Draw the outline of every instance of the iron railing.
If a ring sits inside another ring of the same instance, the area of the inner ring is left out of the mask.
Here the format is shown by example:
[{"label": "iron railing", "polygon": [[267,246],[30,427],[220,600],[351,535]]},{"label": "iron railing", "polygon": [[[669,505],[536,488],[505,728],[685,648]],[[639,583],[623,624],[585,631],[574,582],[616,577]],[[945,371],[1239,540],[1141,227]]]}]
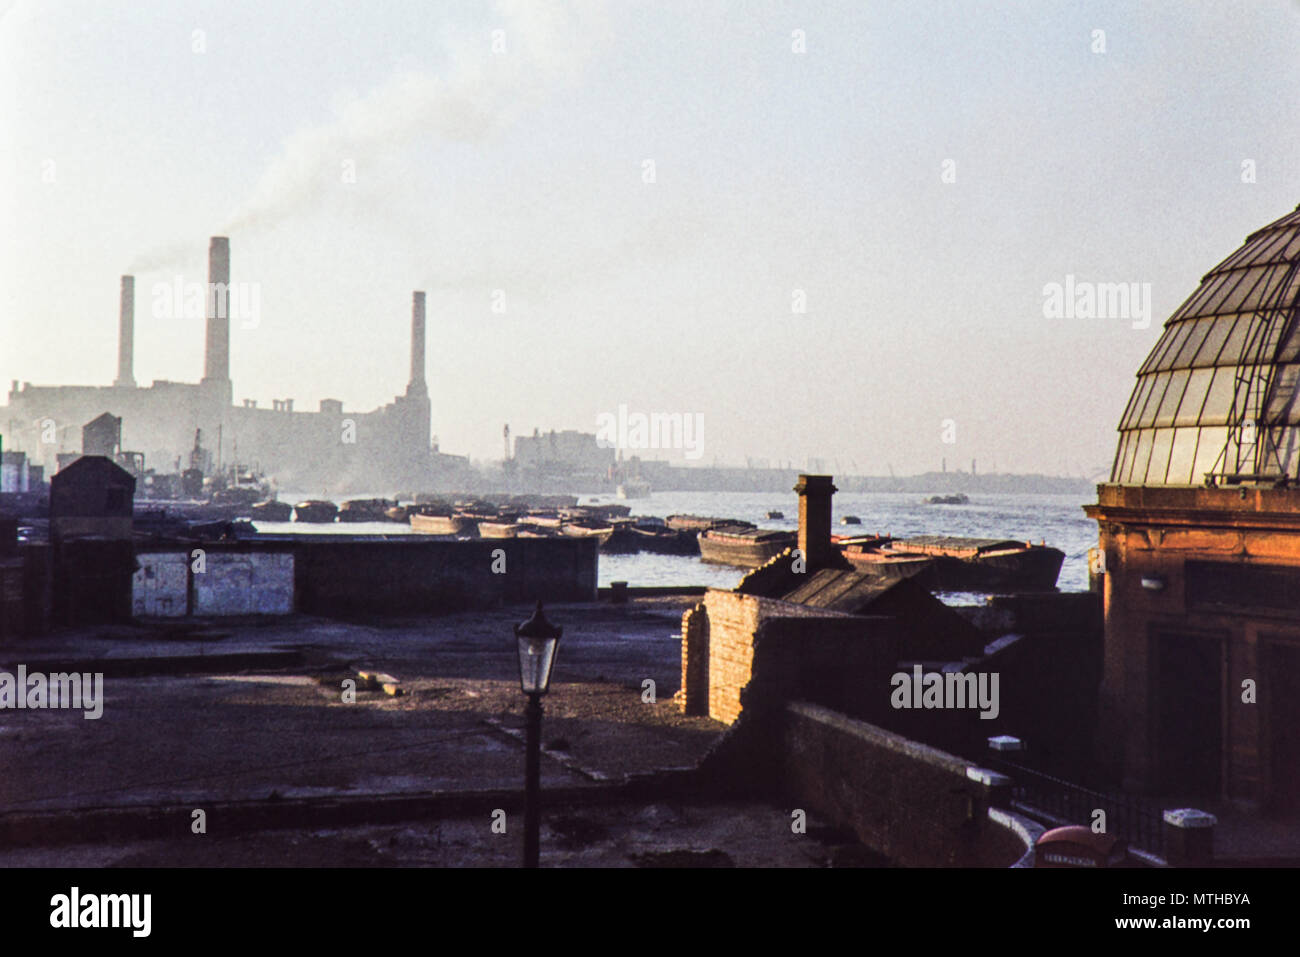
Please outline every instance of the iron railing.
[{"label": "iron railing", "polygon": [[1024,807],[1034,809],[1055,820],[1092,827],[1097,809],[1105,812],[1105,832],[1125,840],[1129,846],[1165,857],[1165,848],[1162,810],[1139,796],[1110,791],[1101,791],[1086,787],[990,755],[989,765],[1012,779],[1012,799]]}]

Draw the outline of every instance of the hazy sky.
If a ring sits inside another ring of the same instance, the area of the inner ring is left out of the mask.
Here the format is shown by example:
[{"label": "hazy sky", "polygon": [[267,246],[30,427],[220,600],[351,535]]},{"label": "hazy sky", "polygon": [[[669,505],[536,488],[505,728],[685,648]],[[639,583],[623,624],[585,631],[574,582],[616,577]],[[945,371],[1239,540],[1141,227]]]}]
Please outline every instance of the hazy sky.
[{"label": "hazy sky", "polygon": [[[841,473],[970,468],[1081,474],[1107,470],[1135,372],[1169,314],[1246,235],[1300,203],[1300,5],[1285,2],[945,3],[613,2],[606,4],[136,1],[15,3],[0,21],[0,383],[109,384],[115,375],[119,275],[137,274],[136,381],[200,379],[203,320],[152,315],[154,284],[205,281],[208,236],[230,235],[233,280],[257,284],[258,322],[233,323],[230,360],[236,400],[292,397],[302,410],[329,396],[360,412],[392,400],[407,384],[411,290],[427,289],[433,427],[444,451],[499,458],[501,427],[595,430],[602,411],[701,413],[704,462],[822,457]],[[1044,318],[1045,285],[1076,282],[1151,284],[1151,318]]]}]

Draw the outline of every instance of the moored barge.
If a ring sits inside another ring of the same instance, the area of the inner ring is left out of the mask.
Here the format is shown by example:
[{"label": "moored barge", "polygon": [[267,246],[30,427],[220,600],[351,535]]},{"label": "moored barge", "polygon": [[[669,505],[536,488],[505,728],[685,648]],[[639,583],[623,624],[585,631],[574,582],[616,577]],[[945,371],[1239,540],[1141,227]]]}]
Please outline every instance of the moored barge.
[{"label": "moored barge", "polygon": [[791,531],[752,528],[732,525],[707,529],[699,533],[698,542],[702,561],[711,563],[732,565],[749,568],[759,567],[786,549],[795,547],[798,533]]}]

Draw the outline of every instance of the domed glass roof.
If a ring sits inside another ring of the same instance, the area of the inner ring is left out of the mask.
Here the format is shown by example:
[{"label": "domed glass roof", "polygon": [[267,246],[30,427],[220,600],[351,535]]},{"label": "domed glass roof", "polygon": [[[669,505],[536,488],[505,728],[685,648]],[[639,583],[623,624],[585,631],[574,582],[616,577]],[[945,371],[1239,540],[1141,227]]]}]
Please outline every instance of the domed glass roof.
[{"label": "domed glass roof", "polygon": [[1167,321],[1162,335],[1138,372],[1137,383],[1119,425],[1120,437],[1111,477],[1113,483],[1145,485],[1186,485],[1298,479],[1300,455],[1300,209],[1252,233],[1242,246],[1207,274],[1198,288]]}]

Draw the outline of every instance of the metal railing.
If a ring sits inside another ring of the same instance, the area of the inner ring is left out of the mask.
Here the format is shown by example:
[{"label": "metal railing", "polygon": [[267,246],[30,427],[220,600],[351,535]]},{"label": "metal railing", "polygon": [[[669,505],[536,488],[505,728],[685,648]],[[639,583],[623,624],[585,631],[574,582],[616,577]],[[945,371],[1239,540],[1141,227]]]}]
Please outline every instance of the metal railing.
[{"label": "metal railing", "polygon": [[989,765],[1012,779],[1012,800],[1023,806],[1034,809],[1055,820],[1092,827],[1097,809],[1105,812],[1105,831],[1127,841],[1129,846],[1165,857],[1165,848],[1162,810],[1139,796],[1117,792],[1094,790],[990,755]]}]

